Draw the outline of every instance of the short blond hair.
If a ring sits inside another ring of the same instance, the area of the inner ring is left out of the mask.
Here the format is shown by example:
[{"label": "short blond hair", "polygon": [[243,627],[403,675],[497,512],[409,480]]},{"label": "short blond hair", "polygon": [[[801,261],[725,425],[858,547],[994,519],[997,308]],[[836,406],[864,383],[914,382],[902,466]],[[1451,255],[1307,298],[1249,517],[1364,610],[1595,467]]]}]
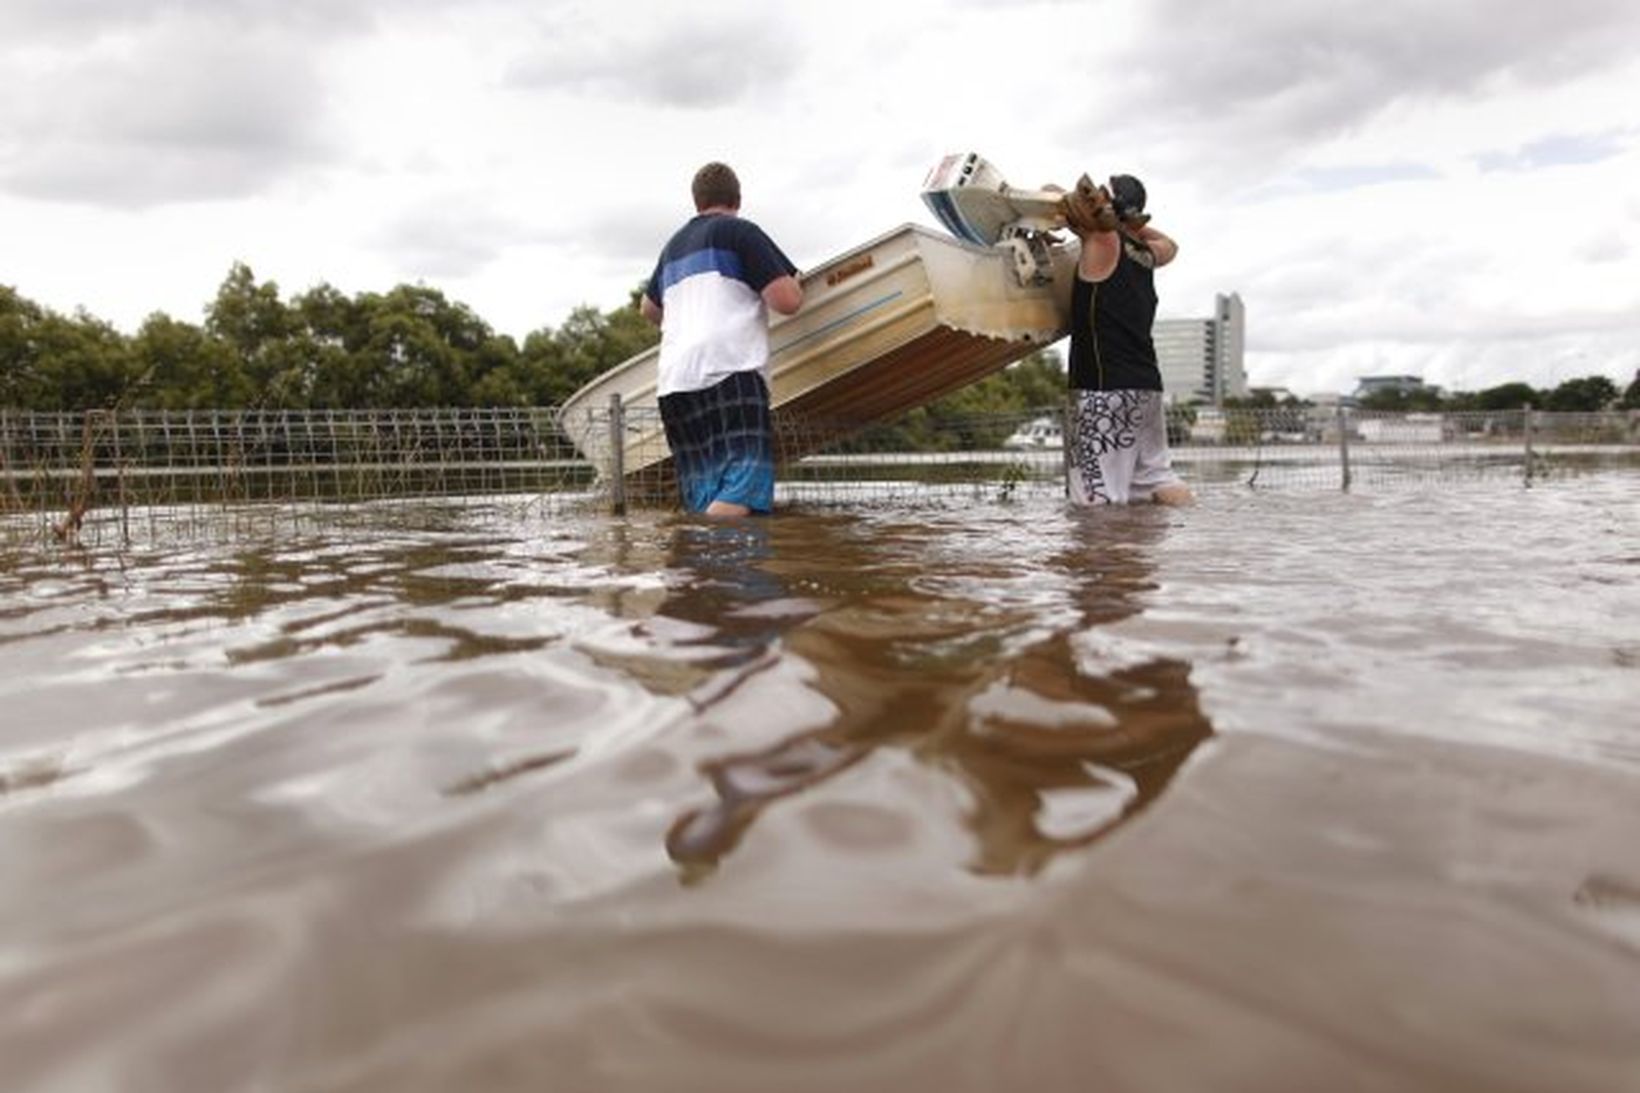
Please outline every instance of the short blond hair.
[{"label": "short blond hair", "polygon": [[714,161],[706,164],[697,171],[692,182],[692,194],[697,211],[715,207],[739,208],[741,199],[740,184],[734,171],[726,164]]}]

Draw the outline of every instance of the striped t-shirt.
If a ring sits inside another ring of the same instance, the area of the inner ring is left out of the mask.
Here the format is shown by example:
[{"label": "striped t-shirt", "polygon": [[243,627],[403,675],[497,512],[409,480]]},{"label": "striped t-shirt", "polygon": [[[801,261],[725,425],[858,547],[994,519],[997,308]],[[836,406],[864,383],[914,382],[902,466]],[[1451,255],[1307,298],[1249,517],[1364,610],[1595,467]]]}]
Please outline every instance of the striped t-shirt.
[{"label": "striped t-shirt", "polygon": [[677,231],[664,248],[645,292],[664,312],[659,358],[658,395],[706,389],[735,371],[766,370],[769,355],[767,312],[760,292],[773,281],[798,270],[757,224],[734,215],[709,213],[697,215]]}]

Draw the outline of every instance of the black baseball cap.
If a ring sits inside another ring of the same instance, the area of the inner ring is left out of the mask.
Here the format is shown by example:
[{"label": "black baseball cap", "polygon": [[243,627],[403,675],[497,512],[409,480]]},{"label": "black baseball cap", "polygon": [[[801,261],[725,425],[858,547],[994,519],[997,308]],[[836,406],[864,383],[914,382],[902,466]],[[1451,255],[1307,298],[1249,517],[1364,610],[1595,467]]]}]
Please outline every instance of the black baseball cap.
[{"label": "black baseball cap", "polygon": [[1146,201],[1146,191],[1139,179],[1132,175],[1123,174],[1110,176],[1109,186],[1113,207],[1119,219],[1127,220],[1143,212]]}]

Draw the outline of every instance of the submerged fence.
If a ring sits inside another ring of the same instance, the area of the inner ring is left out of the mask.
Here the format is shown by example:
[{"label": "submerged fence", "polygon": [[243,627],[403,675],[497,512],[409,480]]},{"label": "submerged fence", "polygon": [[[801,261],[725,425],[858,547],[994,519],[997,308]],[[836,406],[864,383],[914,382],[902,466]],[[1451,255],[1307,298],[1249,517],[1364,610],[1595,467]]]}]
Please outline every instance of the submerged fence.
[{"label": "submerged fence", "polygon": [[[564,422],[553,408],[368,411],[108,411],[49,413],[0,410],[0,515],[70,533],[92,513],[104,518],[267,505],[345,506],[352,503],[454,496],[507,496],[553,506],[572,504],[618,511],[630,505],[671,505],[675,496],[664,437],[655,412],[611,404]],[[1502,475],[1526,483],[1592,463],[1640,461],[1640,413],[1569,414],[1519,410],[1480,413],[1396,414],[1298,407],[1255,410],[1171,409],[1167,430],[1176,468],[1199,491],[1221,488],[1342,489]],[[1055,408],[1034,413],[938,419],[916,414],[889,424],[807,420],[777,413],[778,501],[800,503],[1017,497],[1064,492],[1063,412]]]}]

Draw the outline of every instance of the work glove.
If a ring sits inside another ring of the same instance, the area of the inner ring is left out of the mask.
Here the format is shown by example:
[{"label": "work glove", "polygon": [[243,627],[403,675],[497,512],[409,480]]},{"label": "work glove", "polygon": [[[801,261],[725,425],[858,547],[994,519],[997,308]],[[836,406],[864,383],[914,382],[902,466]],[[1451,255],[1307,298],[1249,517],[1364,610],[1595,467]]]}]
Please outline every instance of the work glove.
[{"label": "work glove", "polygon": [[1078,180],[1074,190],[1063,198],[1062,203],[1067,226],[1080,237],[1097,232],[1108,232],[1116,229],[1118,221],[1109,192],[1102,186],[1095,185],[1087,174],[1083,174]]}]

